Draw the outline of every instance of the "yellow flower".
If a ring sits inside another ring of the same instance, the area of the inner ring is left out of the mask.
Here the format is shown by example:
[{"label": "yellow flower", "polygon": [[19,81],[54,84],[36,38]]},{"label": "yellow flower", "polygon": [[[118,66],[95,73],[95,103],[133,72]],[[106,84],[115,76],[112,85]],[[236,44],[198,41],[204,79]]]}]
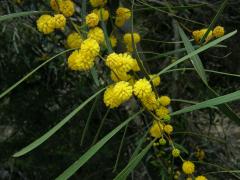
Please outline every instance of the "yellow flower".
[{"label": "yellow flower", "polygon": [[39,31],[45,34],[49,34],[54,31],[55,26],[55,22],[52,16],[48,15],[42,15],[37,21],[37,27]]},{"label": "yellow flower", "polygon": [[94,13],[97,15],[98,15],[99,19],[101,19],[101,12],[102,14],[103,21],[107,21],[109,17],[109,11],[103,8],[99,9],[94,9],[93,12]]},{"label": "yellow flower", "polygon": [[68,61],[68,67],[72,70],[86,71],[91,69],[94,65],[94,58],[89,56],[85,53],[81,51],[77,50],[76,50],[69,56]]},{"label": "yellow flower", "polygon": [[104,94],[104,102],[107,107],[111,108],[115,108],[119,106],[123,103],[130,99],[132,95],[132,87],[129,83],[124,81],[120,81],[114,85],[109,86],[106,90]]},{"label": "yellow flower", "polygon": [[157,102],[156,96],[154,92],[151,92],[150,94],[145,97],[141,99],[142,104],[149,110],[152,111],[156,109],[157,109],[158,105],[158,100]]},{"label": "yellow flower", "polygon": [[171,134],[173,131],[173,127],[172,126],[168,124],[169,125],[166,125],[164,126],[164,130],[167,134]]},{"label": "yellow flower", "polygon": [[162,106],[166,106],[170,104],[171,100],[168,96],[162,96],[158,99],[159,102]]},{"label": "yellow flower", "polygon": [[163,130],[163,126],[160,122],[154,121],[152,126],[150,128],[149,132],[151,136],[155,138],[159,138],[162,137]]},{"label": "yellow flower", "polygon": [[151,76],[150,74],[150,79],[152,79],[152,82],[154,86],[159,86],[161,81],[160,77],[154,74],[152,74]]},{"label": "yellow flower", "polygon": [[67,44],[69,48],[80,48],[82,43],[82,39],[81,35],[75,32],[70,34],[69,34],[67,38]]},{"label": "yellow flower", "polygon": [[66,17],[69,17],[73,15],[75,11],[75,7],[74,3],[70,0],[62,0],[59,4],[59,9],[62,14]]},{"label": "yellow flower", "polygon": [[97,57],[100,51],[100,47],[96,40],[88,38],[89,39],[84,40],[81,45],[81,51],[85,52],[85,53],[89,55],[87,56],[94,57],[95,59],[96,55]]},{"label": "yellow flower", "polygon": [[[193,37],[197,44],[198,43],[199,43],[202,38],[207,31],[206,27],[205,29],[197,30],[192,32]],[[206,44],[208,42],[213,38],[212,31],[209,31],[209,32],[205,40]]]},{"label": "yellow flower", "polygon": [[53,16],[55,23],[55,28],[60,29],[64,28],[66,24],[66,18],[61,14],[56,14],[55,16],[54,14],[54,18]]},{"label": "yellow flower", "polygon": [[225,31],[224,32],[224,27],[220,26],[216,26],[213,31],[213,36],[217,38],[218,38],[224,35]]},{"label": "yellow flower", "polygon": [[113,48],[116,47],[117,43],[117,40],[115,36],[113,35],[112,35],[109,37],[111,45]]},{"label": "yellow flower", "polygon": [[98,15],[95,14],[95,13],[91,13],[87,15],[86,18],[86,23],[89,27],[93,27],[97,26],[99,22],[99,18]]},{"label": "yellow flower", "polygon": [[116,17],[124,19],[125,21],[129,19],[131,17],[131,13],[130,9],[122,7],[119,7],[116,11]]},{"label": "yellow flower", "polygon": [[87,36],[89,36],[87,37],[95,40],[100,44],[100,43],[104,42],[104,34],[102,29],[98,27],[97,27],[90,29]]},{"label": "yellow flower", "polygon": [[182,169],[185,174],[191,174],[195,171],[195,167],[194,163],[193,163],[190,161],[184,161],[183,166],[182,164]]},{"label": "yellow flower", "polygon": [[[132,34],[130,33],[126,33],[123,38],[125,43],[125,44],[130,45],[128,44],[132,45]],[[141,38],[139,34],[137,33],[133,33],[133,39],[135,44],[139,42],[140,42]]]},{"label": "yellow flower", "polygon": [[142,99],[146,97],[151,94],[152,90],[151,84],[144,78],[145,79],[141,79],[137,81],[134,85],[134,95],[135,95],[140,99]]},{"label": "yellow flower", "polygon": [[92,7],[104,6],[107,2],[107,0],[90,0],[90,5],[91,3]]},{"label": "yellow flower", "polygon": [[206,180],[208,179],[204,176],[198,176],[194,179],[197,180]]},{"label": "yellow flower", "polygon": [[133,77],[125,72],[117,71],[111,71],[111,75],[110,75],[112,80],[115,82],[123,81],[130,82],[128,83],[132,84],[134,80]]},{"label": "yellow flower", "polygon": [[156,113],[159,118],[162,119],[167,115],[169,114],[169,111],[166,107],[162,106],[156,110]]},{"label": "yellow flower", "polygon": [[133,61],[132,70],[136,72],[140,71],[140,68],[139,67],[136,59],[133,59]]},{"label": "yellow flower", "polygon": [[118,54],[116,53],[111,53],[111,54],[107,56],[107,58],[105,62],[107,66],[111,69],[116,69],[122,65],[122,63]]},{"label": "yellow flower", "polygon": [[51,8],[55,11],[59,11],[59,5],[57,1],[58,0],[50,0],[50,4]]},{"label": "yellow flower", "polygon": [[115,25],[118,27],[121,27],[125,24],[126,20],[120,17],[116,17],[115,21]]},{"label": "yellow flower", "polygon": [[196,159],[197,157],[200,161],[204,159],[205,155],[205,154],[204,150],[198,148],[196,152],[195,153]]},{"label": "yellow flower", "polygon": [[180,154],[180,150],[176,148],[175,147],[172,151],[173,158],[174,157],[178,157]]}]

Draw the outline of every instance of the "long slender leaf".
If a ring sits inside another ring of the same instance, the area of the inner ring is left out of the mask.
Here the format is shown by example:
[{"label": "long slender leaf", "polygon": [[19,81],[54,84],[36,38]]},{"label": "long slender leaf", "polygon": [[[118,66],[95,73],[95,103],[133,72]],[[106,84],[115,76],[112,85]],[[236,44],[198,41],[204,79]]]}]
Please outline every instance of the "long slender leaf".
[{"label": "long slender leaf", "polygon": [[106,135],[106,136],[99,141],[93,146],[85,153],[74,163],[69,167],[60,175],[55,179],[57,180],[64,180],[69,178],[81,167],[98,151],[108,142],[111,138],[125,126],[133,119],[139,115],[139,114],[143,112],[143,110],[140,110],[140,111],[134,114],[118,126],[113,130]]},{"label": "long slender leaf", "polygon": [[214,106],[225,103],[238,100],[240,99],[240,90],[237,91],[223,96],[222,96],[215,98],[199,103],[195,105],[190,106],[185,108],[172,113],[171,114],[172,116],[184,113],[189,112],[196,110],[205,108],[209,107]]},{"label": "long slender leaf", "polygon": [[158,73],[156,74],[159,75],[160,75],[167,71],[178,64],[183,62],[188,59],[212,47],[227,39],[231,37],[237,33],[237,30],[234,31],[223,36],[203,46],[195,50],[189,54],[179,59],[173,63],[169,65],[162,70]]},{"label": "long slender leaf", "polygon": [[15,88],[28,78],[37,71],[45,65],[57,57],[61,55],[66,53],[67,52],[74,50],[75,49],[70,49],[63,51],[55,55],[49,59],[47,60],[36,68],[26,75],[21,79],[14,84],[6,90],[0,94],[0,99],[2,98],[9,93]]},{"label": "long slender leaf", "polygon": [[32,15],[35,14],[40,14],[48,12],[49,11],[27,11],[25,12],[21,12],[8,14],[6,15],[0,16],[0,22],[10,19],[19,17]]},{"label": "long slender leaf", "polygon": [[63,126],[73,117],[86,105],[93,99],[102,92],[105,88],[103,88],[95,93],[95,94],[90,97],[80,105],[76,108],[68,115],[56,125],[52,128],[46,133],[27,146],[25,147],[21,150],[13,155],[13,157],[19,157],[24,155],[31,151],[40,145],[48,139],[54,134]]},{"label": "long slender leaf", "polygon": [[126,178],[127,178],[127,177],[134,169],[139,163],[152,146],[153,144],[156,140],[156,139],[152,140],[137,156],[130,161],[127,165],[114,179],[115,180],[122,180]]}]

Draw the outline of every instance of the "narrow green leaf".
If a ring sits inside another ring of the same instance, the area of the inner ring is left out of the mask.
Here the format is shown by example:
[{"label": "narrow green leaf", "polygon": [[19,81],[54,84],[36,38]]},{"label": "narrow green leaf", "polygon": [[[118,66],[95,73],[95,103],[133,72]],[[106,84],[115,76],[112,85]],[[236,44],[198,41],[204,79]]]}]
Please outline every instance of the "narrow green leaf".
[{"label": "narrow green leaf", "polygon": [[[204,83],[207,84],[207,80],[203,65],[199,57],[199,56],[195,55],[197,56],[192,56],[190,59],[192,63],[198,74]],[[187,37],[185,33],[179,25],[180,24],[177,24],[179,32],[180,35],[188,54],[189,54],[195,50],[192,45],[188,38]]]},{"label": "narrow green leaf", "polygon": [[160,75],[167,71],[178,64],[179,64],[192,57],[210,48],[231,37],[237,33],[237,30],[234,31],[223,36],[203,46],[195,50],[189,54],[179,59],[173,63],[169,65],[162,70],[156,75]]},{"label": "narrow green leaf", "polygon": [[94,81],[98,88],[100,84],[98,77],[97,71],[95,67],[94,66],[91,70],[91,75],[92,73],[93,79]]},{"label": "narrow green leaf", "polygon": [[217,13],[209,26],[208,29],[201,39],[200,42],[201,45],[206,38],[211,30],[212,30],[220,16],[223,12],[223,11],[227,4],[228,0],[224,0],[219,9]]},{"label": "narrow green leaf", "polygon": [[86,105],[93,99],[102,92],[102,91],[106,89],[104,88],[95,93],[95,94],[90,97],[80,105],[76,108],[68,115],[56,125],[52,128],[46,133],[27,146],[25,147],[21,150],[13,155],[13,157],[19,157],[24,155],[31,151],[40,145],[44,142],[60,129],[63,126],[73,117]]},{"label": "narrow green leaf", "polygon": [[189,112],[196,110],[205,108],[214,106],[225,103],[238,100],[239,98],[240,100],[240,90],[235,92],[234,92],[226,95],[215,98],[199,103],[185,108],[172,113],[171,114],[172,116],[184,113]]},{"label": "narrow green leaf", "polygon": [[60,175],[55,179],[57,180],[64,180],[69,178],[81,167],[98,151],[108,142],[111,138],[125,126],[133,119],[141,113],[144,111],[142,110],[140,110],[140,111],[134,114],[118,126],[113,130],[110,132],[103,138],[97,143],[93,146],[85,153],[74,163],[69,167]]},{"label": "narrow green leaf", "polygon": [[25,12],[21,12],[8,14],[6,15],[0,16],[0,22],[10,19],[19,17],[32,15],[35,14],[40,14],[49,12],[47,11],[27,11]]},{"label": "narrow green leaf", "polygon": [[139,163],[142,159],[152,146],[153,144],[156,140],[156,139],[152,140],[137,156],[130,161],[127,165],[114,179],[115,180],[122,180],[126,178],[127,178],[127,177],[134,169]]},{"label": "narrow green leaf", "polygon": [[0,94],[0,99],[2,98],[9,93],[15,88],[28,78],[42,67],[57,57],[61,55],[66,53],[67,52],[74,50],[75,49],[70,49],[63,51],[54,56],[47,60],[36,68],[26,75],[21,79],[14,84],[6,90]]}]

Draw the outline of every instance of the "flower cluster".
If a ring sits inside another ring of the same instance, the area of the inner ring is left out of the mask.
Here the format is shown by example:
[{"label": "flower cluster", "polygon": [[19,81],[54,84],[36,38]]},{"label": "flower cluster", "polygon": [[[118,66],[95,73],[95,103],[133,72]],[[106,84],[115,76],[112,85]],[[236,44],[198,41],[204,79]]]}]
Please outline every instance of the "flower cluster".
[{"label": "flower cluster", "polygon": [[[221,26],[217,26],[212,30],[214,31],[210,30],[205,40],[205,44],[206,43],[213,39],[214,38],[218,38],[224,35],[224,28]],[[204,35],[207,31],[209,29],[205,28],[204,29],[198,30],[193,31],[192,34],[194,39],[196,43],[199,43],[201,39],[202,39]]]},{"label": "flower cluster", "polygon": [[137,33],[132,33],[134,34],[128,33],[126,33],[123,38],[124,40],[125,45],[126,43],[126,48],[128,52],[132,52],[133,50],[133,46],[140,42],[141,38],[139,34]]},{"label": "flower cluster", "polygon": [[74,3],[70,0],[60,0],[62,1],[56,0],[51,0],[50,3],[51,8],[58,13],[62,13],[65,17],[69,17],[73,15],[75,11],[75,7]]}]

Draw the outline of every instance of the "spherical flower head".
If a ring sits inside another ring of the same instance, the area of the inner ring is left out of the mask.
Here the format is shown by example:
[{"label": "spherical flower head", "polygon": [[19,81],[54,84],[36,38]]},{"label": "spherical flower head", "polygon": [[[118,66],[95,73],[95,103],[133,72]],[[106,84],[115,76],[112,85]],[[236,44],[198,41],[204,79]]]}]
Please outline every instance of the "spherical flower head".
[{"label": "spherical flower head", "polygon": [[97,41],[93,39],[89,38],[85,40],[84,40],[81,45],[81,51],[85,52],[87,54],[91,57],[95,58],[99,53],[100,51],[100,47]]},{"label": "spherical flower head", "polygon": [[137,81],[134,85],[134,95],[138,97],[140,99],[142,99],[146,97],[152,92],[152,88],[150,82],[144,78],[145,79],[141,79]]},{"label": "spherical flower head", "polygon": [[80,51],[76,50],[69,56],[68,61],[68,67],[72,70],[87,71],[91,69],[94,65],[94,59],[90,57],[86,54]]},{"label": "spherical flower head", "polygon": [[111,53],[111,54],[107,56],[107,58],[105,62],[108,67],[113,70],[115,70],[122,66],[122,62],[118,54],[116,53]]},{"label": "spherical flower head", "polygon": [[166,140],[164,138],[160,138],[159,141],[160,146],[161,145],[165,145],[166,144]]},{"label": "spherical flower head", "polygon": [[103,8],[99,9],[94,9],[93,12],[94,13],[97,15],[98,15],[99,19],[101,19],[101,13],[102,15],[103,21],[107,21],[109,18],[109,11]]},{"label": "spherical flower head", "polygon": [[37,27],[39,31],[45,34],[49,34],[53,32],[55,27],[55,22],[52,16],[48,15],[42,15],[42,17],[41,15],[37,21]]},{"label": "spherical flower head", "polygon": [[113,48],[116,47],[117,43],[117,40],[115,36],[113,35],[112,34],[109,38],[111,45]]},{"label": "spherical flower head", "polygon": [[222,37],[224,35],[225,31],[224,32],[224,27],[220,26],[216,26],[213,31],[213,36],[217,38]]},{"label": "spherical flower head", "polygon": [[156,115],[161,119],[162,119],[167,115],[169,114],[169,110],[165,107],[164,106],[160,106],[156,111]]},{"label": "spherical flower head", "polygon": [[[204,35],[207,31],[206,27],[205,29],[203,29],[195,31],[192,32],[193,37],[197,44],[198,43],[199,43],[201,39],[202,39]],[[213,38],[212,31],[209,31],[209,32],[205,40],[206,44],[208,42]]]},{"label": "spherical flower head", "polygon": [[97,26],[99,22],[99,18],[97,14],[93,13],[91,13],[87,15],[86,18],[86,22],[87,26],[92,27],[93,27]]},{"label": "spherical flower head", "polygon": [[104,102],[107,107],[111,108],[115,108],[119,106],[123,103],[130,99],[132,95],[132,86],[127,82],[121,81],[117,83],[116,84],[111,86],[107,88],[104,94]]},{"label": "spherical flower head", "polygon": [[152,82],[155,87],[160,85],[161,80],[160,77],[160,76],[153,74],[151,75],[149,75],[151,80],[152,80]]},{"label": "spherical flower head", "polygon": [[150,94],[145,97],[141,99],[141,101],[144,107],[149,110],[152,111],[156,109],[157,109],[158,105],[158,100],[157,102],[156,96],[154,92],[151,92]]},{"label": "spherical flower head", "polygon": [[170,104],[171,100],[168,96],[161,96],[158,100],[161,105],[164,106],[168,106]]},{"label": "spherical flower head", "polygon": [[175,147],[172,151],[173,158],[174,157],[178,157],[180,154],[180,150],[176,148]]},{"label": "spherical flower head", "polygon": [[66,20],[65,16],[64,16],[61,14],[56,14],[55,16],[54,14],[54,18],[53,16],[55,23],[55,28],[59,29],[63,29],[66,25]]},{"label": "spherical flower head", "polygon": [[66,17],[69,17],[73,15],[75,11],[75,7],[74,3],[70,0],[63,0],[63,2],[62,0],[60,4],[59,2],[59,9],[62,14]]},{"label": "spherical flower head", "polygon": [[164,126],[164,130],[167,134],[171,134],[173,131],[173,127],[172,126],[168,124],[169,125],[166,125]]},{"label": "spherical flower head", "polygon": [[59,6],[57,1],[59,0],[50,0],[50,4],[51,8],[55,11],[59,11]]},{"label": "spherical flower head", "polygon": [[75,32],[74,32],[70,34],[69,34],[67,38],[67,46],[70,48],[80,48],[83,40],[82,39],[81,35]]},{"label": "spherical flower head", "polygon": [[141,38],[139,34],[137,33],[132,33],[134,34],[130,33],[126,33],[123,38],[125,43],[125,44],[130,45],[128,44],[132,45],[132,37],[133,35],[133,39],[135,44],[140,42]]},{"label": "spherical flower head", "polygon": [[194,173],[195,169],[195,167],[194,163],[193,163],[190,161],[184,161],[183,166],[182,164],[182,169],[185,174],[190,174]]},{"label": "spherical flower head", "polygon": [[154,121],[152,126],[150,128],[149,132],[151,136],[155,138],[159,138],[162,137],[163,130],[163,126],[160,122]]},{"label": "spherical flower head", "polygon": [[208,179],[204,176],[198,176],[194,179],[197,180],[206,180]]},{"label": "spherical flower head", "polygon": [[107,2],[107,0],[90,0],[90,3],[92,7],[104,6]]},{"label": "spherical flower head", "polygon": [[131,13],[130,9],[122,7],[119,7],[116,11],[116,16],[117,18],[121,18],[125,20],[125,21],[129,19],[131,17]]},{"label": "spherical flower head", "polygon": [[127,72],[133,69],[134,61],[134,60],[130,54],[126,53],[120,53],[119,56],[120,60],[122,63],[121,68],[118,70]]},{"label": "spherical flower head", "polygon": [[87,36],[89,36],[87,37],[95,40],[100,44],[100,43],[104,42],[104,34],[102,29],[98,27],[97,27],[90,29]]},{"label": "spherical flower head", "polygon": [[171,118],[172,117],[168,114],[164,116],[163,120],[166,122],[170,122]]}]

